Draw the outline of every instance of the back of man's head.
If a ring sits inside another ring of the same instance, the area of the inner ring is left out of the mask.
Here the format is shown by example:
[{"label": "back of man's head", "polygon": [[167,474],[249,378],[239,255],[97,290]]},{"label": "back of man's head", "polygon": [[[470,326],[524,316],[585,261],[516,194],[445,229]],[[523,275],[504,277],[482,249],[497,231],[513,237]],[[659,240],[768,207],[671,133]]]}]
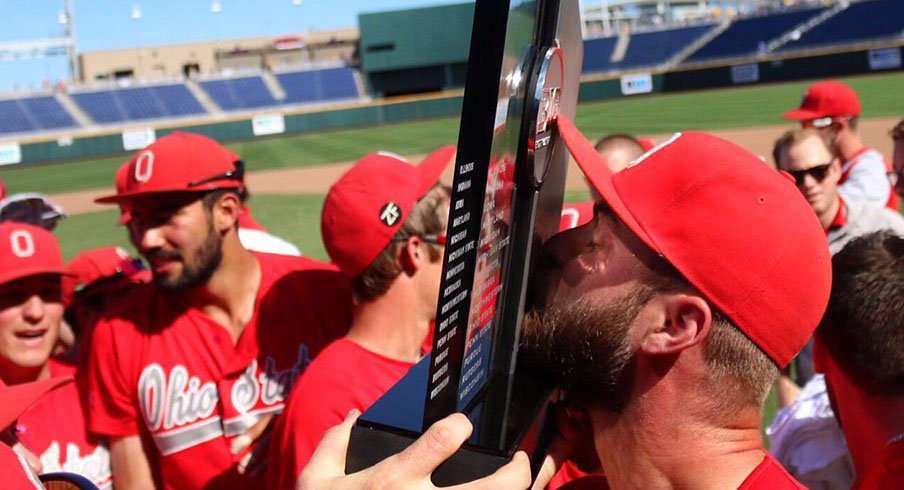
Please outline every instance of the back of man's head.
[{"label": "back of man's head", "polygon": [[833,276],[830,300],[824,317],[816,332],[818,338],[841,369],[868,393],[875,395],[904,395],[904,238],[887,231],[882,231],[860,237],[852,241],[832,258]]},{"label": "back of man's head", "polygon": [[606,136],[598,140],[594,146],[612,172],[617,172],[624,169],[628,163],[637,159],[642,156],[645,152],[644,148],[637,139],[630,135],[621,133],[614,133]]}]

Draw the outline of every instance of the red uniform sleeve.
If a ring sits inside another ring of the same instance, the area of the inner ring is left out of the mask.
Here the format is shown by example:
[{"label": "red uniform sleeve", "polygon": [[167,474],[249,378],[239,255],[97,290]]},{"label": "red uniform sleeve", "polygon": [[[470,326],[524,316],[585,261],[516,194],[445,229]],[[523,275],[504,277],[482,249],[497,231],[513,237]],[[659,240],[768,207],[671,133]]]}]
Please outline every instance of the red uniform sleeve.
[{"label": "red uniform sleeve", "polygon": [[125,365],[119,354],[113,333],[115,326],[109,321],[103,321],[97,325],[92,337],[87,376],[89,412],[88,418],[89,430],[96,434],[114,437],[123,437],[139,434],[139,417],[132,396],[133,388],[125,380]]}]

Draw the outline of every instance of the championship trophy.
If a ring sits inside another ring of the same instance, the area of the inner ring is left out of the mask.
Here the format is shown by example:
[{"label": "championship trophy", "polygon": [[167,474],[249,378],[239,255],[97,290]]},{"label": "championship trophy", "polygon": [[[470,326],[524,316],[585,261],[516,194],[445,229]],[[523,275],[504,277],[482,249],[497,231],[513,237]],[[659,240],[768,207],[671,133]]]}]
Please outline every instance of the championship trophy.
[{"label": "championship trophy", "polygon": [[482,0],[476,3],[452,192],[452,196],[432,351],[359,418],[351,434],[346,469],[351,472],[366,468],[404,449],[434,422],[454,412],[464,412],[475,427],[472,437],[461,449],[434,472],[432,479],[436,485],[452,485],[487,476],[509,461],[517,450],[544,451],[541,424],[550,387],[532,377],[517,361],[520,324],[529,302],[528,288],[540,246],[559,229],[568,154],[557,133],[556,118],[559,113],[574,118],[583,52],[578,0]]}]

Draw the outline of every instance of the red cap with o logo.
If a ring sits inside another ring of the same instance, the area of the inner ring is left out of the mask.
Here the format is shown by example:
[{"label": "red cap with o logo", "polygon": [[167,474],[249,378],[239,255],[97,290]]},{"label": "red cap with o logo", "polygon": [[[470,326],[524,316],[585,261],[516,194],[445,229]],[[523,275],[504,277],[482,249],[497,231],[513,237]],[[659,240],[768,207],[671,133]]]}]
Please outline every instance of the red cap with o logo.
[{"label": "red cap with o logo", "polygon": [[55,238],[50,232],[42,228],[23,223],[13,222],[2,222],[0,226],[0,285],[22,278],[39,274],[58,274],[65,275],[69,274],[63,265],[62,254]]},{"label": "red cap with o logo", "polygon": [[831,260],[823,229],[806,201],[789,178],[764,164],[759,158],[741,147],[716,136],[698,132],[678,133],[617,173],[611,172],[591,145],[568,119],[559,115],[558,127],[568,148],[594,188],[626,226],[648,246],[670,263],[769,357],[780,367],[785,367],[811,337],[827,305],[831,287]]},{"label": "red cap with o logo", "polygon": [[804,121],[832,116],[855,116],[860,114],[861,106],[856,92],[848,86],[832,80],[815,83],[809,87],[798,109],[791,110],[784,113],[785,119],[800,120]]},{"label": "red cap with o logo", "polygon": [[[119,203],[136,197],[173,192],[194,192],[230,188],[239,189],[243,188],[244,167],[239,157],[212,139],[202,135],[192,133],[174,132],[161,138],[136,154],[116,172],[116,194],[94,199],[99,203]],[[124,209],[124,215],[120,221],[128,221],[128,210]]]},{"label": "red cap with o logo", "polygon": [[450,145],[440,148],[429,155],[416,167],[397,155],[383,152],[370,154],[361,159],[331,187],[325,201],[322,215],[321,230],[325,247],[333,262],[350,278],[361,274],[389,243],[406,219],[414,206],[437,182],[441,174],[450,162],[455,152],[455,147]]}]

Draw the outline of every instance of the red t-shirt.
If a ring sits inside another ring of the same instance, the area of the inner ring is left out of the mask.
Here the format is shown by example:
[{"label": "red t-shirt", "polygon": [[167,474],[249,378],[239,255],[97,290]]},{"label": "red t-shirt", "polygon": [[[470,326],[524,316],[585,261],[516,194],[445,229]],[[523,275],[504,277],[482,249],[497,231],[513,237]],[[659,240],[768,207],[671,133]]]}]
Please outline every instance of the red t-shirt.
[{"label": "red t-shirt", "polygon": [[0,474],[2,477],[3,488],[6,490],[43,490],[44,488],[37,477],[22,458],[6,444],[0,442]]},{"label": "red t-shirt", "polygon": [[590,222],[594,214],[594,207],[595,203],[592,200],[587,202],[564,204],[561,213],[559,232],[578,227]]},{"label": "red t-shirt", "polygon": [[245,454],[231,455],[230,442],[266,415],[281,412],[291,386],[315,355],[333,340],[345,334],[351,319],[351,292],[346,278],[336,268],[307,258],[255,253],[263,271],[253,316],[235,344],[226,329],[189,305],[182,294],[158,291],[153,285],[139,286],[129,302],[99,322],[94,333],[88,374],[89,394],[89,429],[99,434],[115,437],[141,435],[162,486],[167,489],[252,488],[261,482],[238,474],[234,466]]},{"label": "red t-shirt", "polygon": [[904,489],[904,441],[899,441],[885,447],[877,459],[857,480],[851,490],[871,490]]},{"label": "red t-shirt", "polygon": [[[806,488],[789,475],[787,471],[770,455],[764,451],[764,459],[750,474],[738,488],[738,490],[806,490]],[[559,489],[562,490],[571,490],[596,489],[605,490],[609,488],[606,478],[598,475],[573,480]]]},{"label": "red t-shirt", "polygon": [[[76,384],[69,383],[43,395],[27,410],[19,416],[17,424],[18,439],[41,460],[44,472],[67,472],[76,473],[83,476],[102,489],[111,487],[110,455],[107,447],[96,438],[88,436],[82,401]],[[75,367],[49,359],[51,377],[71,377],[75,375]]]},{"label": "red t-shirt", "polygon": [[295,488],[297,477],[307,463],[325,431],[341,422],[351,409],[365,410],[407,373],[413,364],[391,359],[370,351],[348,339],[340,339],[328,346],[310,365],[291,393],[284,413],[278,421],[271,440],[268,474],[268,488],[278,490]]}]

